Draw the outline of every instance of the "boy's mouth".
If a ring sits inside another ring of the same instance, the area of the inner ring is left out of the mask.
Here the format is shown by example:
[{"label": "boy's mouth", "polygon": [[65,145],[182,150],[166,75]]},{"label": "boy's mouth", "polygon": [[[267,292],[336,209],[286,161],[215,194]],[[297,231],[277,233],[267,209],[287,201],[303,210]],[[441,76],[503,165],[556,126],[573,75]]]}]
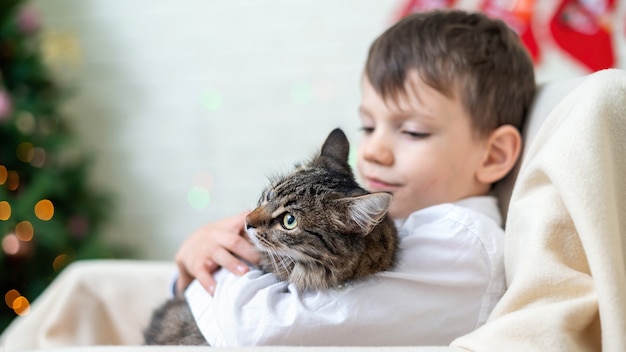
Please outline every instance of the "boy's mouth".
[{"label": "boy's mouth", "polygon": [[384,181],[376,178],[370,177],[365,177],[364,179],[367,187],[370,191],[385,191],[393,193],[393,190],[399,187],[399,185],[398,184],[390,183]]}]

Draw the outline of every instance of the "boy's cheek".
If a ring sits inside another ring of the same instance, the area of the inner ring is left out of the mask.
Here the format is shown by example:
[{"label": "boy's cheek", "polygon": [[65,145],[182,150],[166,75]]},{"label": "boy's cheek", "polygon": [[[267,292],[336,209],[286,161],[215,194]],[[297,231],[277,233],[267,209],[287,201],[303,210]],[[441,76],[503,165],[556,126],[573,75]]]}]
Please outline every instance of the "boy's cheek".
[{"label": "boy's cheek", "polygon": [[359,153],[355,158],[354,163],[350,164],[355,172],[357,180],[362,187],[369,191],[371,191],[372,190],[368,189],[367,185],[364,184],[363,179],[362,165],[362,161],[358,155],[360,155]]},{"label": "boy's cheek", "polygon": [[413,212],[404,204],[402,204],[401,200],[395,197],[394,197],[391,203],[388,211],[388,215],[393,219],[401,219],[405,218]]}]

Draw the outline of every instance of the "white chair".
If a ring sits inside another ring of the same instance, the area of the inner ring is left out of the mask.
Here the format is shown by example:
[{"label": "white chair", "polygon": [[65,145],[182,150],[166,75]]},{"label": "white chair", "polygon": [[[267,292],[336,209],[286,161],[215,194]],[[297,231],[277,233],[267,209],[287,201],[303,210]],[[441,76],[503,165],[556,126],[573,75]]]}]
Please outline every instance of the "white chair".
[{"label": "white chair", "polygon": [[[591,350],[626,351],[626,121],[626,70],[605,70],[581,78],[551,83],[540,87],[524,132],[525,145],[522,164],[494,189],[507,215],[505,262],[509,288],[484,326],[456,340],[449,347],[378,347],[371,350],[416,351],[470,350],[481,351],[583,351]],[[30,316],[16,321],[2,337],[6,351],[29,348],[91,345],[140,344],[142,328],[154,307],[167,296],[166,289],[174,269],[174,264],[137,261],[97,261],[72,264],[32,306]],[[89,346],[77,349],[88,351],[146,349],[142,347]],[[330,351],[338,348],[280,347],[271,351]],[[199,350],[203,347],[149,347],[150,351]]]}]

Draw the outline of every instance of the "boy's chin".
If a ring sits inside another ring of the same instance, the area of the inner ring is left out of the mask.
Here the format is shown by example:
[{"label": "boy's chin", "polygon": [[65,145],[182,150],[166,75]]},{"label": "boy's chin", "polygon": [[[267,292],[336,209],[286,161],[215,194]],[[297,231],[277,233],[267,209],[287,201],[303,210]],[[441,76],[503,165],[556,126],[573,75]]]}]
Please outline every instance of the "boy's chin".
[{"label": "boy's chin", "polygon": [[394,206],[393,202],[392,204],[389,208],[388,213],[389,217],[390,217],[395,220],[396,219],[404,219],[410,215],[411,213],[415,211],[415,210],[406,209],[398,206]]}]

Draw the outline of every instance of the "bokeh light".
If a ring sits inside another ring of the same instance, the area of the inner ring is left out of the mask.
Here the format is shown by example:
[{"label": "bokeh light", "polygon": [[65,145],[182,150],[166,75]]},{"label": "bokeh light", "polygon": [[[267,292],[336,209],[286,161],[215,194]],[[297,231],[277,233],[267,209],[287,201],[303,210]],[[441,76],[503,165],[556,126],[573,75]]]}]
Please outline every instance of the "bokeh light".
[{"label": "bokeh light", "polygon": [[21,111],[18,116],[16,120],[16,126],[20,132],[24,135],[28,135],[32,134],[35,128],[36,124],[35,118],[31,112],[27,111]]},{"label": "bokeh light", "polygon": [[8,307],[14,310],[15,313],[21,316],[29,315],[30,311],[30,304],[27,298],[23,297],[16,289],[11,289],[5,293],[5,302]]},{"label": "bokeh light", "polygon": [[8,172],[5,166],[4,165],[0,165],[0,185],[3,185],[7,180],[8,176]]},{"label": "bokeh light", "polygon": [[53,268],[56,272],[58,272],[66,265],[68,260],[68,256],[65,254],[60,254],[54,259],[52,264]]},{"label": "bokeh light", "polygon": [[207,190],[211,190],[213,186],[213,177],[211,173],[207,172],[198,172],[198,173],[194,175],[193,180],[192,182],[193,186],[197,186],[206,188]]},{"label": "bokeh light", "polygon": [[19,175],[16,171],[12,170],[10,170],[7,177],[6,188],[11,191],[16,191],[19,185]]},{"label": "bokeh light", "polygon": [[3,238],[2,243],[2,250],[8,255],[14,255],[18,253],[20,248],[20,242],[16,235],[14,234],[8,234]]},{"label": "bokeh light", "polygon": [[45,164],[46,158],[46,153],[44,149],[42,148],[34,148],[33,152],[33,156],[30,161],[31,165],[38,168],[43,166]]},{"label": "bokeh light", "polygon": [[7,220],[11,217],[11,208],[10,204],[6,201],[0,201],[0,220],[6,221]]},{"label": "bokeh light", "polygon": [[25,316],[29,314],[30,312],[30,304],[28,300],[23,296],[18,296],[13,302],[13,303],[12,307],[16,314],[20,316]]},{"label": "bokeh light", "polygon": [[45,199],[38,201],[34,208],[35,214],[40,220],[47,221],[49,220],[53,217],[54,213],[54,208],[53,204],[50,200],[46,199]]},{"label": "bokeh light", "polygon": [[311,102],[313,98],[313,88],[311,84],[307,82],[301,82],[295,84],[292,88],[291,92],[291,96],[293,101],[298,104],[306,104]]},{"label": "bokeh light", "polygon": [[349,157],[348,162],[352,169],[356,170],[357,161],[358,153],[358,149],[355,147],[351,147],[349,153]]},{"label": "bokeh light", "polygon": [[203,209],[209,204],[210,200],[210,195],[209,190],[204,187],[198,186],[194,186],[189,190],[188,195],[188,201],[191,206],[196,209]]},{"label": "bokeh light", "polygon": [[216,111],[222,106],[223,100],[222,94],[216,89],[212,88],[208,88],[203,92],[202,97],[202,105],[206,110],[211,111]]},{"label": "bokeh light", "polygon": [[13,308],[13,303],[15,300],[16,299],[22,295],[17,291],[18,290],[12,289],[5,293],[5,302],[8,307]]},{"label": "bokeh light", "polygon": [[23,142],[18,145],[16,152],[18,159],[24,162],[30,162],[32,159],[34,155],[34,147],[32,143],[27,142]]},{"label": "bokeh light", "polygon": [[29,221],[22,221],[16,225],[15,232],[16,235],[19,240],[24,242],[28,242],[32,240],[34,233],[34,229],[32,225]]}]

